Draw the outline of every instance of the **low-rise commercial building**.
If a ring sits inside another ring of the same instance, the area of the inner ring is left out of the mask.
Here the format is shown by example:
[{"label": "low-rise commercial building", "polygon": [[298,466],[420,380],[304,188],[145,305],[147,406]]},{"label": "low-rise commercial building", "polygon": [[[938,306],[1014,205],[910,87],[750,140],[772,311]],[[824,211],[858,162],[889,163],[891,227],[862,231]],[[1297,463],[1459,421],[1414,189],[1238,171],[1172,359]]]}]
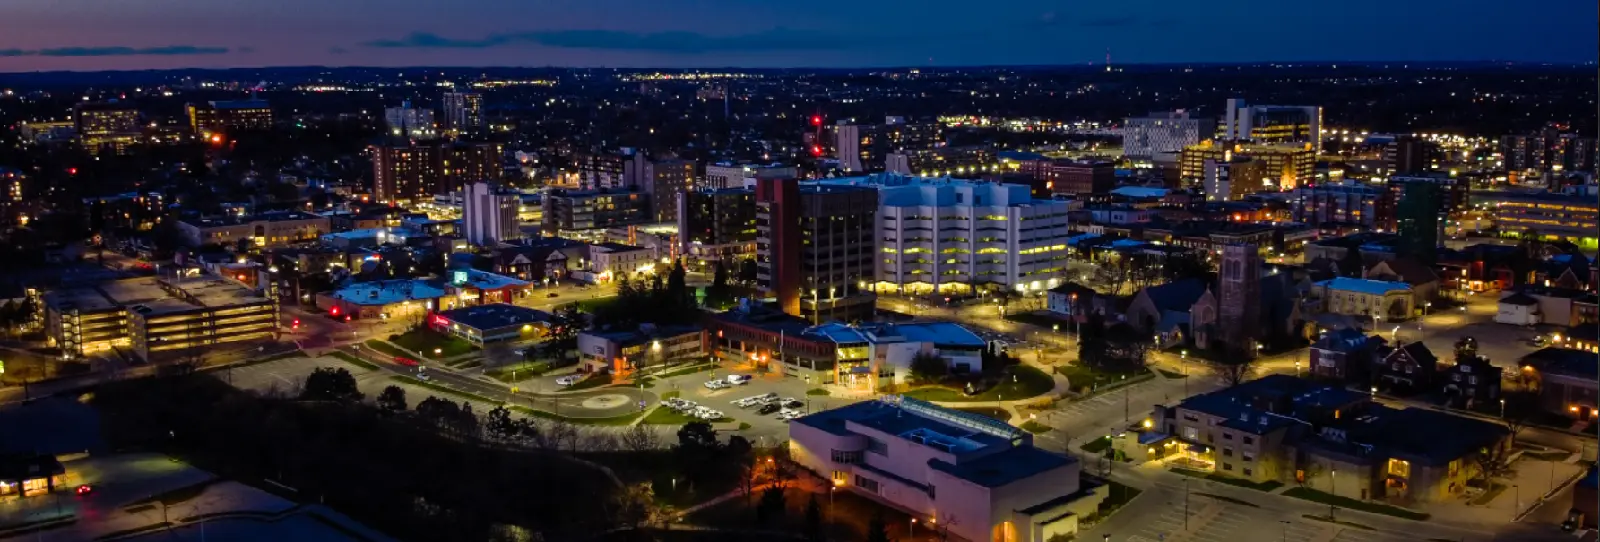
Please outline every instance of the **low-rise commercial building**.
[{"label": "low-rise commercial building", "polygon": [[426,314],[454,302],[444,287],[431,280],[387,280],[383,281],[359,282],[334,291],[317,293],[315,297],[317,306],[335,317],[354,319],[393,319],[421,323]]},{"label": "low-rise commercial building", "polygon": [[616,374],[668,364],[676,360],[698,357],[704,354],[704,331],[698,327],[680,326],[657,327],[646,325],[635,331],[607,331],[593,330],[579,333],[577,339],[581,367],[584,372],[602,372],[609,371]]},{"label": "low-rise commercial building", "polygon": [[1140,446],[1178,457],[1174,460],[1188,468],[1256,482],[1297,482],[1316,490],[1354,499],[1409,504],[1446,501],[1464,494],[1468,482],[1478,476],[1480,465],[1472,459],[1483,450],[1510,446],[1509,431],[1499,423],[1458,416],[1423,408],[1393,409],[1374,402],[1368,394],[1285,375],[1272,375],[1218,391],[1191,397],[1175,405],[1157,407]]},{"label": "low-rise commercial building", "polygon": [[548,333],[549,314],[539,310],[502,303],[494,303],[459,308],[436,312],[429,318],[428,325],[438,332],[451,334],[480,346],[488,343],[536,339]]},{"label": "low-rise commercial building", "polygon": [[1031,433],[980,415],[940,407],[914,399],[893,397],[878,401],[866,401],[801,417],[789,424],[790,456],[800,465],[833,482],[834,486],[911,513],[912,518],[966,540],[1001,540],[1009,542],[1037,542],[1077,534],[1079,519],[1092,513],[1106,497],[1106,486],[1087,488],[1080,479],[1081,464],[1073,458],[1035,448]]},{"label": "low-rise commercial building", "polygon": [[1383,321],[1396,321],[1407,320],[1413,316],[1416,304],[1412,288],[1407,283],[1342,277],[1315,283],[1314,294],[1322,300],[1322,310],[1327,313],[1343,315],[1364,316]]},{"label": "low-rise commercial building", "polygon": [[208,244],[233,245],[245,240],[254,247],[273,248],[298,243],[315,241],[330,230],[329,218],[299,211],[276,211],[247,216],[227,216],[181,220],[176,225],[190,247]]},{"label": "low-rise commercial building", "polygon": [[1597,397],[1600,393],[1600,383],[1596,383],[1600,375],[1600,361],[1594,353],[1583,350],[1555,347],[1547,347],[1525,356],[1518,362],[1523,374],[1537,381],[1540,409],[1550,413],[1566,416],[1578,421],[1594,421],[1600,414],[1597,410]]},{"label": "low-rise commercial building", "polygon": [[1502,233],[1530,234],[1546,240],[1563,240],[1572,242],[1586,249],[1593,250],[1600,242],[1600,205],[1593,196],[1501,191],[1478,191],[1471,194],[1471,200],[1477,204],[1484,204],[1490,208],[1493,221]]}]

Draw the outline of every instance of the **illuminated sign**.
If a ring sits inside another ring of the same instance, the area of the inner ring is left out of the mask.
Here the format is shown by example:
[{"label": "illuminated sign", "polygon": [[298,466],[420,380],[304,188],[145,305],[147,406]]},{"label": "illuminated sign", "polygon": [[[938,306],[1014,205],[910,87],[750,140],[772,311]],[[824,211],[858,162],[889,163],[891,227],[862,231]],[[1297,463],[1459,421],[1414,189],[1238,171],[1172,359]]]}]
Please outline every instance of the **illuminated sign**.
[{"label": "illuminated sign", "polygon": [[453,283],[456,285],[462,285],[467,283],[469,275],[467,271],[455,271],[453,275]]}]

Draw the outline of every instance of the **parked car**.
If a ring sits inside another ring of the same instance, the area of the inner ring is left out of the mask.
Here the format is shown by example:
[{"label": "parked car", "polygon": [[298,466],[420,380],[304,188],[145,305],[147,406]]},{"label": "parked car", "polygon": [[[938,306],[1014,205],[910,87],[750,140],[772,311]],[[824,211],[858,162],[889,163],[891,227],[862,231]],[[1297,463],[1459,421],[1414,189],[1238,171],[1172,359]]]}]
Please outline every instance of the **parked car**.
[{"label": "parked car", "polygon": [[761,415],[765,415],[774,413],[779,411],[781,407],[774,403],[769,403],[762,406],[757,412]]},{"label": "parked car", "polygon": [[739,375],[729,375],[726,381],[731,384],[740,385],[748,384],[753,378],[749,375]]},{"label": "parked car", "polygon": [[555,292],[549,292],[551,293],[547,294],[547,298],[555,298],[559,297],[559,294]]},{"label": "parked car", "polygon": [[791,409],[799,409],[805,406],[805,403],[799,400],[792,398],[786,398],[780,402],[781,406]]},{"label": "parked car", "polygon": [[555,382],[561,386],[571,386],[581,381],[582,377],[583,376],[574,374],[575,375],[569,375],[557,378]]}]

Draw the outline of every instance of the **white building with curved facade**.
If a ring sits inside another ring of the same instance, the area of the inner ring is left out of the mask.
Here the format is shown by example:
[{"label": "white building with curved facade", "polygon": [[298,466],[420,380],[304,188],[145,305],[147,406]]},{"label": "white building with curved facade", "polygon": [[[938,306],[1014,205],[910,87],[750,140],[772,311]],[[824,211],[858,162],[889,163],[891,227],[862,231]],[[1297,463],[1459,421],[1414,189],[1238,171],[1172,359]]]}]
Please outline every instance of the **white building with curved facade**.
[{"label": "white building with curved facade", "polygon": [[881,174],[862,177],[831,179],[820,183],[874,187],[879,190],[878,235],[877,292],[921,292],[970,293],[1007,288],[1026,292],[1047,290],[1060,284],[1067,271],[1068,203],[1033,198],[1027,185]]}]

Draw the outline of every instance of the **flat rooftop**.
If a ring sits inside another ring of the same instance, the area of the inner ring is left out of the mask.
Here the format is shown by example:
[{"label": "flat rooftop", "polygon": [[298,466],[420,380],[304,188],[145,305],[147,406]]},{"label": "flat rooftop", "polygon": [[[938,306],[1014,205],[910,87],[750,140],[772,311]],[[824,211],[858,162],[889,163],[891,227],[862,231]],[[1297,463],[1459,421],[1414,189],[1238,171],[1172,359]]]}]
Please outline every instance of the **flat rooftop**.
[{"label": "flat rooftop", "polygon": [[214,227],[240,225],[260,221],[272,222],[298,220],[310,220],[323,219],[324,217],[301,211],[273,211],[251,215],[237,216],[227,215],[184,220],[184,222],[200,227]]},{"label": "flat rooftop", "polygon": [[181,279],[166,279],[166,283],[186,295],[187,299],[174,296],[161,286],[161,280],[156,277],[144,277],[112,281],[52,291],[44,295],[45,303],[60,310],[98,311],[141,306],[147,309],[139,312],[147,315],[181,311],[201,307],[221,307],[266,302],[265,298],[248,289],[212,276]]},{"label": "flat rooftop", "polygon": [[1402,290],[1411,291],[1411,286],[1404,282],[1384,281],[1344,277],[1339,277],[1317,283],[1318,286],[1323,286],[1334,290],[1359,292],[1370,295],[1383,295],[1392,291]]},{"label": "flat rooftop", "polygon": [[894,331],[909,341],[933,343],[937,345],[982,347],[987,344],[983,339],[963,326],[949,322],[931,322],[925,323],[896,324],[892,326]]},{"label": "flat rooftop", "polygon": [[438,316],[451,322],[482,330],[549,321],[550,314],[534,309],[501,303],[454,309],[437,313]]},{"label": "flat rooftop", "polygon": [[330,294],[332,298],[357,305],[381,306],[408,301],[414,301],[438,299],[447,295],[444,288],[428,280],[414,279],[416,280],[392,280],[354,283]]}]

